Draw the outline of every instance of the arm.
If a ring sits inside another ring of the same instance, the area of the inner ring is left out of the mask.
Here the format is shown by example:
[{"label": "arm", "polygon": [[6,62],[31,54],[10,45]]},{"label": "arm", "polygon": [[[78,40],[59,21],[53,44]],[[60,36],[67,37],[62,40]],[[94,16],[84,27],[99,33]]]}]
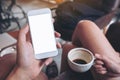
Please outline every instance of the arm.
[{"label": "arm", "polygon": [[30,37],[28,35],[29,27],[27,26],[25,27],[22,29],[21,29],[18,37],[17,48],[17,56],[16,60],[17,58],[16,64],[14,68],[10,74],[7,78],[7,80],[17,80],[15,79],[19,80],[23,80],[24,77],[24,80],[31,80],[33,79],[38,75],[42,68],[45,64],[45,62],[43,62],[40,60],[41,61],[34,59],[34,57],[32,45],[30,41]]},{"label": "arm", "polygon": [[7,78],[6,80],[32,80],[38,76],[38,75],[41,71],[41,69],[45,66],[43,65],[48,65],[52,60],[53,59],[49,58],[45,60],[36,60],[34,57],[32,45],[30,39],[28,32],[29,31],[29,27],[27,26],[21,29],[18,37],[17,48],[17,56],[16,60],[17,58],[16,64],[14,68]]}]

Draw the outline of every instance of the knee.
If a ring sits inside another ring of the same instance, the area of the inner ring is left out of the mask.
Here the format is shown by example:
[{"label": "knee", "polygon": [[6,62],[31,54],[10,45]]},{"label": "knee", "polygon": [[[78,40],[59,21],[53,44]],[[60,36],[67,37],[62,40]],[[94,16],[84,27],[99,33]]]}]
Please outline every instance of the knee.
[{"label": "knee", "polygon": [[73,45],[72,42],[67,42],[67,43],[63,45],[62,56],[65,57],[66,56],[67,57],[68,52],[72,49],[78,46]]},{"label": "knee", "polygon": [[70,51],[73,47],[74,49],[74,45],[70,42],[68,42],[64,44],[63,47],[63,55],[65,52],[65,54],[69,52],[69,49]]},{"label": "knee", "polygon": [[93,21],[89,20],[82,20],[80,21],[79,21],[76,28],[79,29],[90,27],[92,26],[93,27],[97,27],[97,26]]}]

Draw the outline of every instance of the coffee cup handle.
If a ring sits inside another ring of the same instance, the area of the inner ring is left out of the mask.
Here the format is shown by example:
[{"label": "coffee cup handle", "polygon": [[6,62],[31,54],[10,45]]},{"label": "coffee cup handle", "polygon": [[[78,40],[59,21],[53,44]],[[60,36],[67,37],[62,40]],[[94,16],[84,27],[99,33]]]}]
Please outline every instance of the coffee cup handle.
[{"label": "coffee cup handle", "polygon": [[93,66],[95,63],[96,58],[97,59],[94,55],[93,62]]}]

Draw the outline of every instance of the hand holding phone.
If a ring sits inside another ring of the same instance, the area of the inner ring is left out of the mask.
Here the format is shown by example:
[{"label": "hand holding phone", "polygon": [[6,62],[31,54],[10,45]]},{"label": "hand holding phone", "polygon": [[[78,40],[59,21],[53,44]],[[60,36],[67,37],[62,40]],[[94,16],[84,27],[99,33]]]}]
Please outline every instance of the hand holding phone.
[{"label": "hand holding phone", "polygon": [[34,51],[35,55],[35,58],[38,59],[48,58],[49,57],[56,56],[58,53],[56,45],[56,42],[54,33],[54,29],[53,25],[52,20],[51,10],[49,8],[46,8],[42,9],[29,11],[27,15],[28,15],[28,20],[30,28],[31,37]]}]

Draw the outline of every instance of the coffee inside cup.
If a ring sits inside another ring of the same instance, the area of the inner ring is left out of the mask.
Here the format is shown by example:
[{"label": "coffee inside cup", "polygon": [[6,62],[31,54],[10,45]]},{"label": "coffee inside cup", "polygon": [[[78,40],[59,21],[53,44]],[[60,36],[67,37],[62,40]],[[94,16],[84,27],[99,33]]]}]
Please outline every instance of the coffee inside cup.
[{"label": "coffee inside cup", "polygon": [[86,64],[88,63],[84,60],[80,59],[76,59],[72,61],[78,64]]}]

